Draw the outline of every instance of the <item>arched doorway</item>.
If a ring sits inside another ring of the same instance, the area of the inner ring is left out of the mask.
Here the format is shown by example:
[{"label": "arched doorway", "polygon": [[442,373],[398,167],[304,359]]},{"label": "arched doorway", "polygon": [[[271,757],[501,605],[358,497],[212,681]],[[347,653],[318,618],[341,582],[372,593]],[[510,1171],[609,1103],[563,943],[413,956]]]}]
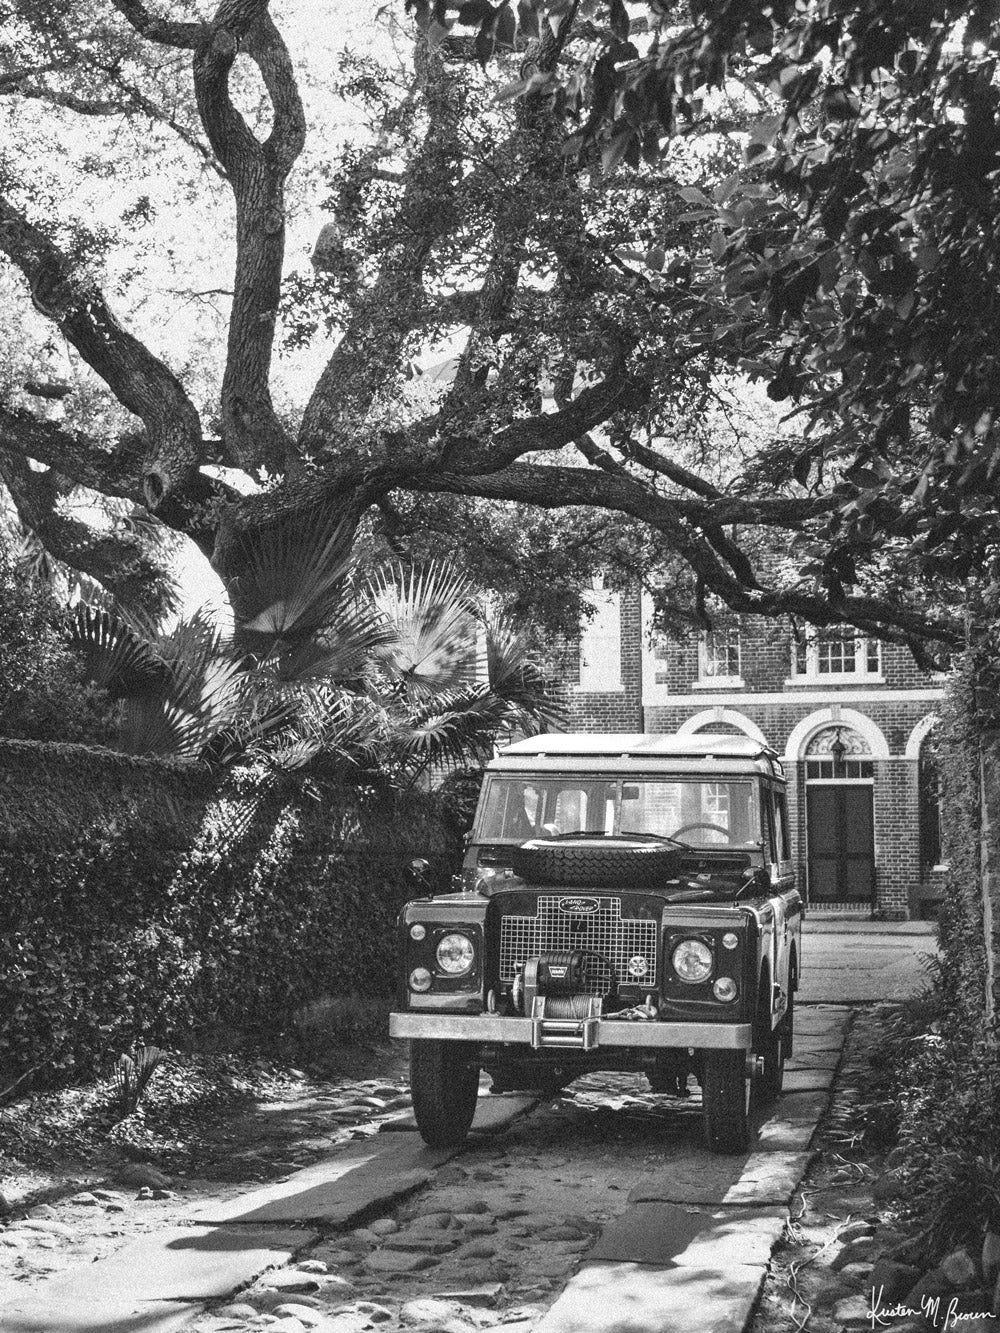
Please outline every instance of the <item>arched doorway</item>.
[{"label": "arched doorway", "polygon": [[873,906],[875,901],[874,782],[874,762],[866,739],[853,728],[835,723],[816,732],[806,747],[803,758],[805,769],[808,899],[813,905]]}]

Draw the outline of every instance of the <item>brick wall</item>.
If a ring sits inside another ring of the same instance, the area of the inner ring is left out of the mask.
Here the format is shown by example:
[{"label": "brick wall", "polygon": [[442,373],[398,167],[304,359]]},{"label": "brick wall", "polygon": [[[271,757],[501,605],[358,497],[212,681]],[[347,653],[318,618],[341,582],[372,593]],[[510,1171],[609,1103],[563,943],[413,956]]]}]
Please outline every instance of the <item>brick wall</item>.
[{"label": "brick wall", "polygon": [[576,656],[576,664],[567,673],[566,699],[569,710],[568,729],[589,732],[641,732],[643,728],[642,708],[641,611],[638,590],[619,594],[620,635],[619,648],[620,688],[609,690],[584,690],[579,687],[579,647]]},{"label": "brick wall", "polygon": [[[742,687],[699,678],[698,638],[662,642],[653,652],[643,652],[644,617],[638,593],[627,593],[621,599],[621,690],[585,691],[570,685],[570,726],[576,730],[674,733],[697,714],[710,714],[699,730],[713,730],[712,712],[719,730],[728,732],[752,723],[779,754],[784,756],[797,726],[808,734],[823,726],[839,725],[876,740],[873,789],[875,833],[876,914],[894,920],[919,913],[920,898],[935,877],[920,866],[918,763],[907,751],[916,726],[936,710],[943,685],[941,678],[920,670],[905,647],[882,644],[880,680],[858,674],[792,679],[793,637],[788,625],[750,617],[740,618]],[[787,757],[791,835],[804,884],[808,850],[805,814],[805,772],[799,732]],[[917,698],[899,697],[899,691],[920,692]]]}]

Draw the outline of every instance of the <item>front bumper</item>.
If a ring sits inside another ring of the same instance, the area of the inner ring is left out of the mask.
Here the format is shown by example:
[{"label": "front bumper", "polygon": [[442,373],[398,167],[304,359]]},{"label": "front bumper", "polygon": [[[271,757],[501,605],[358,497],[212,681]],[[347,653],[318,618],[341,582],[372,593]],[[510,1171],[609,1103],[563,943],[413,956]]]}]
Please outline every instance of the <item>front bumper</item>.
[{"label": "front bumper", "polygon": [[[587,1047],[643,1048],[750,1049],[752,1042],[752,1025],[686,1022],[622,1021],[610,1017],[594,1019],[593,1036]],[[438,1039],[482,1043],[499,1043],[532,1046],[533,1021],[529,1018],[507,1017],[491,1014],[471,1015],[395,1012],[390,1015],[390,1036],[399,1038]]]}]

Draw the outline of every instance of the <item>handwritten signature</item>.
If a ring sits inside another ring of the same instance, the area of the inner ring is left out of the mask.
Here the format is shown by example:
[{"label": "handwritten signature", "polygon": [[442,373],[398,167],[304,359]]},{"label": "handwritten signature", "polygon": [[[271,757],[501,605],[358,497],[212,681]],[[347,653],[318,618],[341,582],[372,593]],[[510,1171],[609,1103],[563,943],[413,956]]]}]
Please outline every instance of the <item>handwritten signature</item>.
[{"label": "handwritten signature", "polygon": [[871,1303],[867,1318],[872,1330],[890,1326],[894,1319],[922,1316],[930,1322],[935,1329],[940,1328],[944,1330],[961,1327],[963,1322],[981,1319],[998,1319],[997,1315],[981,1312],[963,1312],[958,1310],[958,1297],[953,1297],[944,1305],[941,1296],[921,1296],[919,1309],[900,1304],[883,1305],[884,1287],[880,1287],[877,1292],[872,1288]]}]

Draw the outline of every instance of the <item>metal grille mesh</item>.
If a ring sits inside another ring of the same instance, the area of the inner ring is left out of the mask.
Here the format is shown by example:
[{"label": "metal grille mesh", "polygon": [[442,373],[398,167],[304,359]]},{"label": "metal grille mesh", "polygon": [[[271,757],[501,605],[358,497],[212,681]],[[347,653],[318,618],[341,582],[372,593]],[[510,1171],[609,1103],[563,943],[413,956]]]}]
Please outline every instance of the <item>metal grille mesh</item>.
[{"label": "metal grille mesh", "polygon": [[[500,928],[500,977],[502,982],[512,982],[519,970],[529,958],[546,952],[579,949],[596,952],[607,958],[619,983],[632,982],[653,984],[656,973],[658,923],[654,920],[622,917],[622,904],[619,898],[600,897],[598,911],[587,915],[577,915],[559,910],[559,903],[566,898],[558,895],[540,895],[537,901],[537,915],[503,915]],[[586,994],[605,995],[610,988],[607,970],[592,960],[586,970]],[[641,976],[630,976],[628,963],[639,956],[645,960],[646,967]]]}]

